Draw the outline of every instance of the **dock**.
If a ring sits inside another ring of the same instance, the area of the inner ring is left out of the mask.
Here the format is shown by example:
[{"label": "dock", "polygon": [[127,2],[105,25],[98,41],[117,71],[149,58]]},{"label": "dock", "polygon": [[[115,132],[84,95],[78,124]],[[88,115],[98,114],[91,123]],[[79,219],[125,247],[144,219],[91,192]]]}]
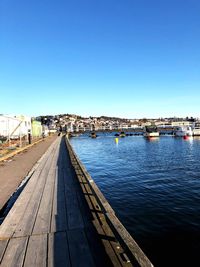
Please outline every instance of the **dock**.
[{"label": "dock", "polygon": [[84,267],[97,266],[101,267],[116,266],[153,267],[152,264],[116,216],[113,210],[73,150],[68,139],[64,136],[58,136],[52,144],[29,173],[29,179],[25,187],[3,222],[0,227],[0,267],[10,267],[23,266],[27,267],[56,266],[79,266]]},{"label": "dock", "polygon": [[6,155],[6,156],[0,158],[0,211],[5,208],[6,205],[11,196],[18,188],[21,183],[31,170],[44,153],[57,137],[57,135],[52,135],[40,141],[24,147]]}]

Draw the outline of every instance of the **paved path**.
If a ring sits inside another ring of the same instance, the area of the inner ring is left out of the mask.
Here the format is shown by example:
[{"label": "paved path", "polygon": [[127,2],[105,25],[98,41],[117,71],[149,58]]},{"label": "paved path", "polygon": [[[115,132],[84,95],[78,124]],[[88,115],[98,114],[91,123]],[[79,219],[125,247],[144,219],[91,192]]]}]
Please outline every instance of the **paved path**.
[{"label": "paved path", "polygon": [[23,152],[14,156],[11,160],[9,160],[6,162],[1,162],[0,165],[0,211],[10,197],[15,191],[21,182],[28,173],[32,168],[33,166],[39,159],[44,153],[47,149],[50,146],[57,136],[55,135],[53,136],[48,137],[39,143],[36,144],[29,148]]}]

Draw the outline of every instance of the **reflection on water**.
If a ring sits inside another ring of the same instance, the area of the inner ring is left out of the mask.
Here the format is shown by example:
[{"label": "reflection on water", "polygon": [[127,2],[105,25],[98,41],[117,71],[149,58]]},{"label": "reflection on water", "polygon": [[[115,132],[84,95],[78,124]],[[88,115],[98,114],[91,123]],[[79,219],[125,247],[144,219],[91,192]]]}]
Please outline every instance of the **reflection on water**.
[{"label": "reflection on water", "polygon": [[145,137],[146,141],[152,142],[155,142],[160,140],[160,137],[148,137],[150,138],[146,138]]},{"label": "reflection on water", "polygon": [[[101,135],[95,139],[91,139],[84,135],[70,140],[76,152],[114,209],[117,215],[151,260],[156,267],[174,266],[189,267],[200,266],[198,254],[200,250],[200,137],[186,139],[180,138],[168,137],[153,138],[149,140],[142,137],[131,136],[120,139],[117,145],[114,136]],[[198,262],[197,266],[193,263]]]},{"label": "reflection on water", "polygon": [[194,135],[193,140],[200,140],[200,136],[195,136]]}]

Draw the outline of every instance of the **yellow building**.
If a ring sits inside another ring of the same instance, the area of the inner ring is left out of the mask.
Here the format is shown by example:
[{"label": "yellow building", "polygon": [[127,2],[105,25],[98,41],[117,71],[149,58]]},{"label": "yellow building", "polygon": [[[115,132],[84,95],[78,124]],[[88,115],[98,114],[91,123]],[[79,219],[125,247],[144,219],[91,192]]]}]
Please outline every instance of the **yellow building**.
[{"label": "yellow building", "polygon": [[35,137],[41,137],[42,135],[42,126],[40,121],[33,120],[31,123],[32,131],[32,136]]}]

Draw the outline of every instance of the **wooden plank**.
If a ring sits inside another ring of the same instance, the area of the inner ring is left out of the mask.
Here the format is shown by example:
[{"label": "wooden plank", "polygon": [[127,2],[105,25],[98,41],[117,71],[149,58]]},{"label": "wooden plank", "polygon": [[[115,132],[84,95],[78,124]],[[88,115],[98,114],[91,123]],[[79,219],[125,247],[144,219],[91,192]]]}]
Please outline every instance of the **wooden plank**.
[{"label": "wooden plank", "polygon": [[9,242],[6,250],[2,261],[1,263],[1,267],[18,267],[22,266],[25,254],[28,238],[14,238],[9,241]]},{"label": "wooden plank", "polygon": [[56,151],[53,157],[50,168],[47,178],[39,208],[33,230],[33,234],[37,234],[46,233],[50,232],[51,218],[53,203],[53,196],[55,183],[55,179],[57,170],[57,163],[59,152],[59,146],[57,146]]},{"label": "wooden plank", "polygon": [[85,193],[85,197],[87,194],[87,201],[91,203],[90,206],[90,211],[92,212],[95,219],[93,222],[100,235],[102,239],[102,242],[109,253],[111,260],[115,266],[132,266],[132,264],[131,263],[126,261],[121,255],[124,254],[124,251],[117,240],[116,239],[114,235],[106,221],[105,216],[102,211],[100,206],[99,206],[96,198],[92,193],[90,186],[86,183],[84,176],[82,176],[82,180],[84,183],[85,190],[88,194]]},{"label": "wooden plank", "polygon": [[40,176],[38,183],[37,183],[28,205],[22,217],[21,216],[21,220],[14,233],[14,237],[24,236],[31,235],[36,218],[38,210],[42,196],[45,185],[49,171],[51,165],[54,158],[53,156],[55,152],[54,150],[54,153],[50,155],[48,160],[41,173]]},{"label": "wooden plank", "polygon": [[[66,166],[64,170],[64,182],[65,193],[66,203],[67,217],[68,225],[68,229],[84,228],[84,224],[77,197],[77,184],[75,183],[73,175],[69,165],[69,158],[67,157],[67,153],[65,152],[63,158],[64,156]],[[65,171],[65,170],[69,170],[67,171]]]},{"label": "wooden plank", "polygon": [[48,233],[50,229],[51,216],[52,208],[53,202],[52,204],[53,194],[53,190],[55,175],[54,173],[49,173],[45,187],[43,193],[41,201],[37,215],[35,223],[33,230],[33,234],[35,234]]},{"label": "wooden plank", "polygon": [[71,167],[71,163],[68,156],[66,150],[66,146],[65,148],[65,153],[63,155],[63,167],[64,179],[65,191],[66,193],[70,193],[76,190],[77,181],[74,179],[74,175],[73,170]]},{"label": "wooden plank", "polygon": [[67,215],[68,225],[68,229],[84,228],[84,225],[82,216],[78,202],[77,196],[76,193],[69,193],[66,195],[66,199]]},{"label": "wooden plank", "polygon": [[25,256],[24,267],[46,267],[47,255],[47,234],[45,234],[41,235],[31,236],[29,239],[26,255]]},{"label": "wooden plank", "polygon": [[103,236],[100,236],[95,227],[87,227],[89,228],[85,229],[85,233],[89,244],[91,253],[93,257],[95,264],[95,266],[99,267],[106,266],[106,267],[121,266],[119,262],[114,254],[112,249],[110,245],[108,240],[104,239]]},{"label": "wooden plank", "polygon": [[68,171],[64,170],[64,178],[63,176],[64,180],[65,194],[70,194],[75,191],[75,184],[72,178],[72,173],[71,175],[70,171]]},{"label": "wooden plank", "polygon": [[34,172],[32,176],[23,191],[6,217],[3,223],[0,227],[0,239],[8,238],[12,236],[16,227],[21,220],[21,218],[23,215],[26,209],[30,199],[34,191],[34,189],[37,183],[41,173],[44,167],[47,162],[49,155],[53,152],[56,140],[49,148],[44,155],[41,160],[39,164],[37,169]]},{"label": "wooden plank", "polygon": [[103,223],[99,217],[99,213],[95,212],[94,206],[91,200],[91,198],[90,196],[86,196],[86,199],[89,206],[94,219],[93,220],[92,222],[98,234],[98,238],[100,239],[103,246],[113,265],[114,266],[122,266],[121,264],[121,260],[119,259],[119,255],[117,256],[110,242],[111,241],[111,237],[105,233],[104,228],[103,230],[102,223]]},{"label": "wooden plank", "polygon": [[102,223],[102,228],[104,232],[106,237],[109,237],[110,243],[121,265],[121,266],[125,266],[129,267],[133,265],[132,264],[130,260],[126,254],[124,250],[116,238],[116,237],[110,227],[106,221],[105,217],[102,213],[101,216],[99,213],[99,217]]},{"label": "wooden plank", "polygon": [[121,255],[124,254],[124,251],[120,245],[107,222],[104,214],[101,210],[99,206],[95,196],[91,194],[90,193],[88,197],[91,203],[91,207],[94,209],[92,211],[94,215],[92,215],[96,218],[93,223],[100,234],[101,237],[105,247],[107,247],[107,250],[109,250],[109,255],[115,266],[125,266],[132,266],[132,264],[131,263],[126,261]]},{"label": "wooden plank", "polygon": [[133,261],[134,259],[141,265],[139,266],[149,267],[153,267],[153,265],[146,256],[135,241],[125,228],[121,223],[117,217],[113,214],[108,213],[106,215],[108,219],[108,220],[114,229],[119,239],[123,244],[126,249],[129,253],[129,255],[127,256],[133,257]]},{"label": "wooden plank", "polygon": [[[121,257],[122,256],[120,256],[123,251],[120,246],[118,242],[116,242],[116,240],[113,234],[112,235],[110,231],[105,232],[105,227],[110,228],[107,224],[104,216],[100,206],[98,204],[95,197],[92,193],[91,189],[87,182],[87,181],[83,175],[79,175],[79,181],[83,183],[84,191],[84,196],[87,202],[90,212],[93,216],[93,226],[95,227],[99,240],[101,237],[101,243],[103,246],[105,250],[110,257],[110,261],[106,265],[110,264],[116,266],[123,266],[125,263]],[[92,236],[88,230],[87,228],[86,234],[87,236],[91,241],[92,242],[93,241]],[[93,249],[95,245],[94,241],[92,245],[91,246],[91,250],[92,248],[94,254],[97,252]],[[79,200],[81,207],[83,208],[83,205],[81,205],[84,202]],[[126,263],[126,266],[131,266],[128,264]],[[88,226],[88,222],[86,222],[87,224]],[[90,227],[89,229],[91,229],[91,225]],[[85,215],[84,218],[85,220]]]},{"label": "wooden plank", "polygon": [[64,176],[64,172],[66,168],[65,165],[64,156],[66,153],[66,147],[63,139],[61,143],[59,158],[58,159],[58,166],[55,179],[54,198],[53,203],[53,207],[51,223],[51,232],[62,231],[66,231],[68,228],[67,220],[67,216],[65,200],[65,193]]},{"label": "wooden plank", "polygon": [[0,265],[5,251],[8,243],[10,241],[8,240],[0,240]]},{"label": "wooden plank", "polygon": [[14,233],[14,237],[24,236],[31,235],[36,217],[41,198],[46,180],[46,172],[45,169],[42,173],[42,176],[37,185],[37,187],[33,193],[33,194],[25,211],[22,217],[20,222],[17,226]]},{"label": "wooden plank", "polygon": [[66,267],[71,266],[69,254],[69,249],[67,240],[67,236],[66,232],[56,232],[58,233],[53,233],[49,234],[48,245],[48,267],[56,267],[54,266],[62,267]]},{"label": "wooden plank", "polygon": [[67,232],[69,244],[70,257],[71,261],[73,267],[90,267],[95,266],[93,258],[91,254],[90,248],[88,244],[87,239],[83,230],[79,229],[74,229],[76,230],[70,230]]},{"label": "wooden plank", "polygon": [[[100,252],[102,253],[100,254],[105,254],[104,258],[105,264],[102,263],[102,266],[121,266],[121,260],[117,257],[115,252],[113,248],[110,243],[110,237],[106,235],[102,227],[102,223],[99,217],[99,212],[102,213],[99,206],[98,206],[97,202],[94,201],[95,199],[91,192],[90,188],[85,182],[85,178],[83,177],[82,176],[81,180],[84,184],[84,196],[86,203],[87,201],[88,209],[90,214],[90,218],[94,218],[89,220],[91,221],[90,222],[87,220],[88,216],[84,216],[84,223],[85,223],[87,227],[86,234],[89,241],[91,250],[94,256],[96,254],[95,258],[102,259],[102,256],[99,256]],[[87,210],[83,204],[84,202],[82,198],[81,200],[81,195],[79,195],[79,205],[81,206],[82,210],[85,209],[84,214],[86,214]],[[95,246],[97,247],[98,242],[100,243],[99,247],[96,251]],[[98,265],[101,261],[99,260],[94,264]],[[95,235],[96,237],[96,242],[94,239]],[[92,220],[93,224],[90,224]],[[109,259],[108,257],[109,254]]]},{"label": "wooden plank", "polygon": [[87,227],[91,227],[92,223],[92,222],[94,219],[94,218],[91,211],[89,209],[86,199],[87,195],[83,195],[79,194],[77,196],[79,204],[83,219],[84,223],[84,225],[87,229]]},{"label": "wooden plank", "polygon": [[[90,248],[95,264],[95,266],[100,267],[105,266],[109,267],[110,266],[117,266],[118,262],[108,240],[103,240],[102,235],[103,237],[102,232],[103,233],[100,225],[98,223],[98,226],[94,227],[93,222],[94,224],[95,217],[93,217],[92,212],[89,210],[88,205],[85,198],[83,200],[83,196],[79,195],[78,197],[80,208],[81,206],[81,212],[85,215],[83,216],[85,227],[85,232]],[[111,261],[110,257],[112,257],[112,254],[115,259]],[[87,195],[86,198],[90,198]],[[109,252],[109,257],[108,255]]]},{"label": "wooden plank", "polygon": [[26,209],[29,204],[30,199],[34,191],[38,177],[38,171],[36,174],[35,172],[32,178],[31,176],[31,179],[26,186],[24,190],[21,194],[16,202],[6,217],[3,223],[0,227],[0,239],[4,238],[8,238],[12,236],[18,224],[21,220],[21,218],[23,215]]},{"label": "wooden plank", "polygon": [[62,170],[58,169],[56,175],[55,185],[54,192],[53,208],[51,222],[51,232],[62,231],[63,231],[67,230],[68,226],[67,221],[67,217],[65,201],[65,194],[63,180],[63,174]]}]

